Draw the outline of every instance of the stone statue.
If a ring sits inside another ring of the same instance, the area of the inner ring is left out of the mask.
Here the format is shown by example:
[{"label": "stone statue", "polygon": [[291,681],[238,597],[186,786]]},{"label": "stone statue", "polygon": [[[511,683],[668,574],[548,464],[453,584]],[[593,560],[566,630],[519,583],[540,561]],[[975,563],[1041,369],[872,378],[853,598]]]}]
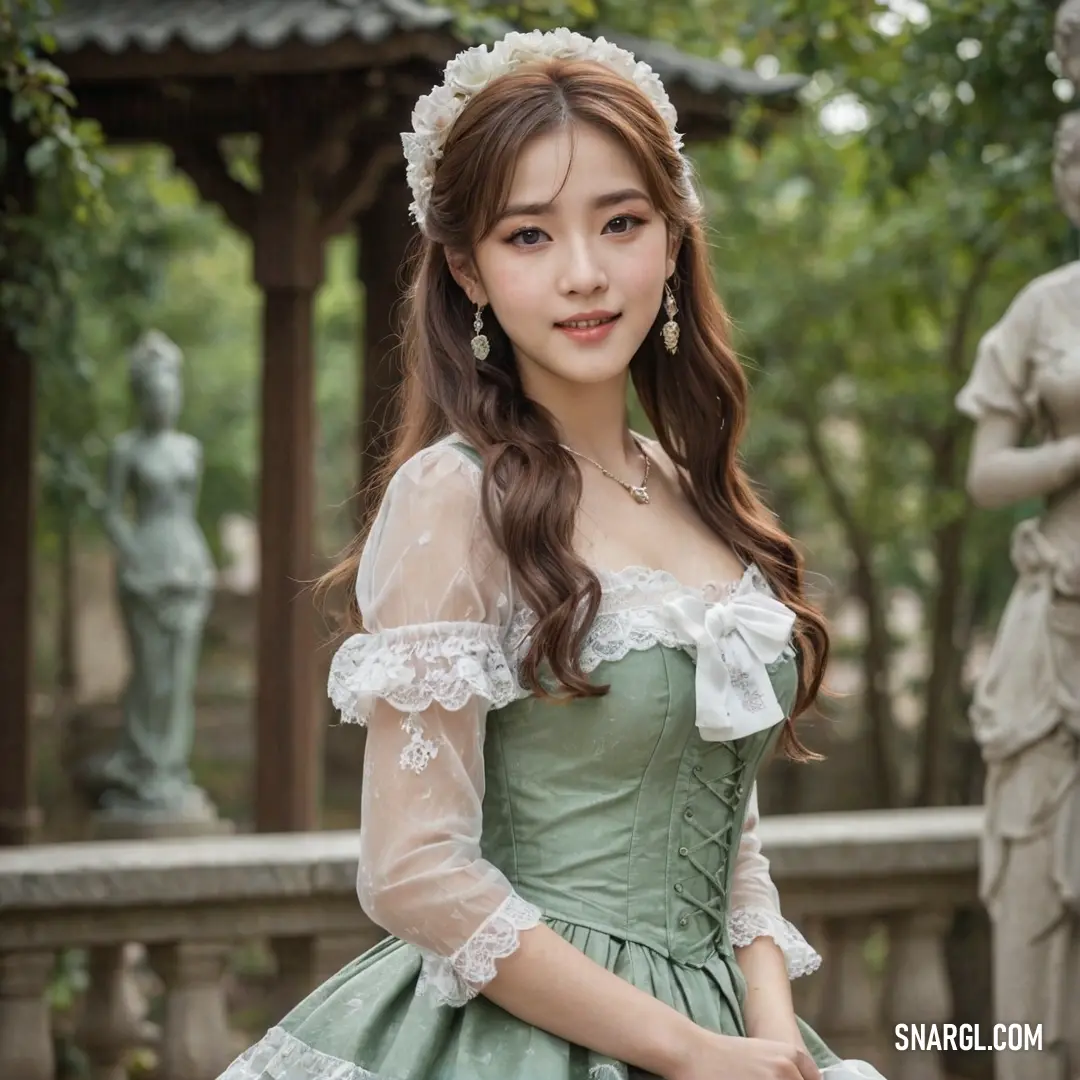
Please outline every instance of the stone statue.
[{"label": "stone statue", "polygon": [[[979,345],[973,372],[957,399],[957,407],[976,423],[968,477],[969,494],[980,506],[1001,507],[1036,498],[1044,503],[1042,515],[1019,524],[1012,537],[1011,558],[1018,577],[1000,624],[994,647],[975,689],[970,719],[987,767],[980,889],[993,925],[994,1009],[996,1022],[1042,1024],[1043,1051],[995,1054],[997,1080],[1076,1080],[1080,1075],[1080,564],[1080,262],[1072,262],[1029,283]],[[1070,114],[1057,132],[1054,175],[1061,202],[1072,221],[1080,227],[1080,114]]]},{"label": "stone statue", "polygon": [[215,566],[195,515],[202,470],[202,448],[196,438],[175,430],[182,402],[182,352],[167,336],[152,330],[141,338],[130,354],[130,378],[139,426],[117,436],[111,448],[107,490],[93,498],[116,552],[118,594],[129,646],[131,672],[124,698],[122,734],[114,752],[90,770],[89,782],[102,818],[123,827],[184,825],[198,826],[215,820],[217,815],[206,794],[193,784],[188,765],[194,734],[194,688],[203,629],[209,611],[215,579]]}]

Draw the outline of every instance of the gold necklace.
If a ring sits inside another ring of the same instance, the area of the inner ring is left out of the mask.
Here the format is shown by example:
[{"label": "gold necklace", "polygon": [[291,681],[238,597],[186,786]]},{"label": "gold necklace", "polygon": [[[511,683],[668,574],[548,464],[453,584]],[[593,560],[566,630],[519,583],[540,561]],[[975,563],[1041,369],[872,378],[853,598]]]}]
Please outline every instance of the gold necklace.
[{"label": "gold necklace", "polygon": [[650,469],[650,458],[636,438],[635,442],[644,460],[644,474],[641,484],[637,486],[631,484],[614,475],[597,461],[580,453],[563,443],[558,444],[563,448],[575,456],[592,464],[604,475],[614,481],[627,490],[634,500],[641,505],[649,505],[650,499],[647,489],[647,485]]}]

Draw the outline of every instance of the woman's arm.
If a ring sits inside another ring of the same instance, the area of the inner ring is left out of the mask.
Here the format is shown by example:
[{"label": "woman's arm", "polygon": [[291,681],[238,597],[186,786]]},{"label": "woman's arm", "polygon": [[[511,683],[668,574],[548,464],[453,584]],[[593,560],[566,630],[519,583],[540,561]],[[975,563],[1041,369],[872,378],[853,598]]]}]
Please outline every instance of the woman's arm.
[{"label": "woman's arm", "polygon": [[745,978],[747,990],[744,1005],[744,1021],[748,1035],[755,1038],[769,1039],[802,1047],[803,1039],[797,1022],[786,961],[782,950],[770,936],[758,936],[750,944],[735,949],[737,962]]},{"label": "woman's arm", "polygon": [[676,1075],[681,1061],[688,1056],[703,1031],[683,1015],[594,962],[552,930],[542,924],[522,934],[518,950],[499,962],[497,977],[482,990],[485,996],[519,1018],[575,1044],[667,1078]]},{"label": "woman's arm", "polygon": [[820,1080],[820,1072],[803,1045],[796,1027],[794,1036],[722,1036],[694,1025],[689,1019],[590,960],[549,928],[541,926],[523,933],[519,950],[499,963],[499,975],[484,989],[484,994],[507,1011],[570,1042],[644,1070],[666,1080]]},{"label": "woman's arm", "polygon": [[803,1043],[796,1017],[790,985],[792,978],[815,971],[821,960],[795,927],[783,917],[778,893],[772,880],[757,830],[760,818],[756,783],[751,791],[733,876],[729,929],[737,960],[747,985],[743,1017],[750,1037],[772,1039],[802,1047]]}]

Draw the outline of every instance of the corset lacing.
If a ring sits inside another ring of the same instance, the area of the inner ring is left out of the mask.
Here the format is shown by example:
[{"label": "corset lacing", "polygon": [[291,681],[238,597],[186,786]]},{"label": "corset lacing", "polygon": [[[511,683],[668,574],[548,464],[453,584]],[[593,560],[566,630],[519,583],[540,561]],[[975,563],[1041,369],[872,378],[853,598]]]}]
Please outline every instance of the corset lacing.
[{"label": "corset lacing", "polygon": [[[698,763],[690,773],[695,787],[691,792],[682,815],[687,827],[700,835],[699,840],[679,846],[678,853],[707,883],[710,894],[708,900],[701,900],[688,890],[686,878],[674,884],[674,891],[696,911],[685,911],[678,919],[678,927],[687,927],[694,914],[704,916],[710,924],[706,936],[697,946],[713,941],[725,952],[731,951],[727,941],[727,918],[729,910],[728,883],[733,855],[737,847],[736,831],[741,819],[740,808],[749,792],[743,778],[748,764],[736,756],[726,773],[710,778],[704,776],[704,766]],[[722,804],[725,822],[720,828],[710,831],[699,824],[693,804],[699,792],[706,792]],[[701,857],[712,848],[717,849],[716,870],[712,870]],[[732,756],[729,747],[719,745],[713,755]]]}]

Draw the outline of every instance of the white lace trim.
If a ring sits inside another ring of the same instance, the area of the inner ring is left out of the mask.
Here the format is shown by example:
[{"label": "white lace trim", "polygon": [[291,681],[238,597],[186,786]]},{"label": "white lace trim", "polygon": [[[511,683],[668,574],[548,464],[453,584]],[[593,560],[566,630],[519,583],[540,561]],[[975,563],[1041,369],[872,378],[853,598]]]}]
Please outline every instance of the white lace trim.
[{"label": "white lace trim", "polygon": [[373,634],[355,634],[345,641],[333,658],[328,679],[328,695],[345,722],[366,723],[375,700],[381,698],[406,714],[421,713],[435,702],[450,711],[462,709],[473,696],[485,698],[493,708],[503,707],[521,693],[501,647],[498,626],[471,622],[448,622],[398,628]]},{"label": "white lace trim", "polygon": [[355,1064],[314,1049],[279,1026],[269,1030],[264,1037],[239,1056],[217,1080],[325,1080],[391,1080],[391,1078],[367,1070]]},{"label": "white lace trim", "polygon": [[651,600],[657,602],[670,593],[682,591],[699,594],[711,601],[721,601],[729,597],[737,591],[750,585],[757,588],[768,589],[767,581],[755,564],[748,565],[739,578],[726,583],[708,582],[696,587],[686,584],[670,572],[644,566],[629,566],[617,571],[598,569],[597,574],[609,603],[615,606]]},{"label": "white lace trim", "polygon": [[749,945],[754,939],[764,936],[772,938],[783,951],[789,979],[794,979],[814,972],[821,964],[822,958],[809,944],[795,926],[778,913],[767,908],[754,907],[734,909],[729,915],[728,924],[729,935],[732,946],[737,948]]},{"label": "white lace trim", "polygon": [[464,944],[449,959],[421,949],[422,967],[416,989],[416,996],[432,996],[435,1005],[462,1006],[477,995],[482,987],[494,979],[497,973],[495,961],[510,955],[518,949],[520,932],[538,926],[542,917],[541,910],[512,892]]},{"label": "white lace trim", "polygon": [[[394,1080],[384,1074],[376,1074],[358,1065],[314,1049],[280,1027],[273,1027],[258,1041],[235,1060],[217,1080],[355,1080]],[[827,1067],[821,1072],[875,1080],[884,1080],[881,1074],[866,1062],[852,1058]],[[589,1080],[625,1080],[627,1074],[621,1065],[603,1063],[590,1068]]]},{"label": "white lace trim", "polygon": [[[516,673],[528,649],[530,632],[538,617],[527,607],[517,606],[505,632],[496,625],[463,621],[412,625],[371,634],[355,634],[346,640],[333,658],[328,679],[328,695],[345,722],[366,723],[375,700],[380,698],[407,714],[406,729],[411,741],[402,757],[403,768],[435,757],[435,746],[418,735],[417,716],[436,702],[451,712],[463,708],[473,696],[485,699],[496,710],[525,695]],[[598,570],[603,594],[596,618],[584,639],[581,652],[581,669],[588,674],[605,662],[617,662],[633,651],[644,651],[658,646],[683,649],[696,660],[696,644],[672,625],[663,608],[664,599],[681,593],[701,596],[709,602],[722,603],[740,591],[771,591],[763,574],[753,565],[734,583],[687,586],[668,572],[634,565],[619,571]]]},{"label": "white lace trim", "polygon": [[[632,651],[644,651],[657,646],[683,649],[696,661],[697,644],[673,625],[663,606],[665,600],[680,593],[698,596],[710,603],[723,603],[739,592],[761,591],[772,594],[767,581],[756,565],[749,565],[739,579],[729,583],[688,586],[666,571],[633,565],[618,571],[597,571],[603,593],[597,614],[583,641],[580,660],[583,672],[592,672],[603,662],[618,662]],[[526,607],[518,606],[514,611],[507,634],[508,651],[518,667],[528,651],[530,633],[537,620],[536,614]],[[789,644],[785,656],[794,655]]]},{"label": "white lace trim", "polygon": [[[264,1037],[236,1059],[217,1080],[340,1080],[395,1080],[383,1074],[377,1074],[358,1065],[314,1049],[279,1026],[269,1030]],[[589,1080],[626,1080],[626,1071],[620,1064],[600,1063],[589,1070]]]}]

